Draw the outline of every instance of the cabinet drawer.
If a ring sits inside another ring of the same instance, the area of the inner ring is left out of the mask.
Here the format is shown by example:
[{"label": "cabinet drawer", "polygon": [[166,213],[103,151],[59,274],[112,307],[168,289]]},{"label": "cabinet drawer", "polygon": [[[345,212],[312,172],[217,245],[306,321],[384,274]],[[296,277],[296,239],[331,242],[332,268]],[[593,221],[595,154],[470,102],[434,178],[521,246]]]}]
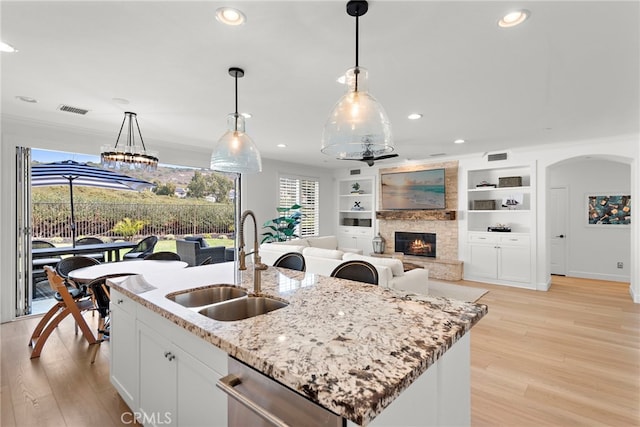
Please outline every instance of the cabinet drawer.
[{"label": "cabinet drawer", "polygon": [[501,236],[499,242],[500,244],[505,245],[524,246],[528,246],[530,243],[530,237],[528,236]]},{"label": "cabinet drawer", "polygon": [[486,233],[469,233],[469,242],[474,243],[497,243],[499,238],[498,236]]},{"label": "cabinet drawer", "polygon": [[133,300],[116,290],[111,287],[110,294],[111,304],[114,305],[128,313],[135,315],[136,311],[136,304]]},{"label": "cabinet drawer", "polygon": [[340,229],[340,233],[347,235],[354,236],[369,236],[373,233],[371,233],[371,228],[369,227],[341,227]]}]

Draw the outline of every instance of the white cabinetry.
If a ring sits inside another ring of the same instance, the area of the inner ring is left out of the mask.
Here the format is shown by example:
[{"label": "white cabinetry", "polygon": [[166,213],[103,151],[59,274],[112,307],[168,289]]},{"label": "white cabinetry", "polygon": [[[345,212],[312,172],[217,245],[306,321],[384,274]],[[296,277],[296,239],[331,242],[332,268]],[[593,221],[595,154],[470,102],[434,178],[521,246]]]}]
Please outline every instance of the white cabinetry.
[{"label": "white cabinetry", "polygon": [[375,213],[376,205],[375,194],[376,190],[374,177],[366,177],[342,179],[338,183],[338,239],[340,247],[353,248],[361,249],[366,255],[372,251],[372,240],[374,236]]},{"label": "white cabinetry", "polygon": [[111,312],[110,356],[110,378],[111,382],[127,405],[133,410],[138,409],[138,378],[137,367],[138,361],[136,332],[135,328],[137,303],[112,288],[110,308]]},{"label": "white cabinetry", "polygon": [[[469,169],[466,174],[467,230],[467,256],[465,262],[465,279],[482,281],[535,289],[532,257],[535,252],[534,238],[535,220],[535,163],[526,165],[476,169]],[[507,227],[511,232],[489,232],[489,227]]]},{"label": "white cabinetry", "polygon": [[227,396],[216,387],[216,382],[227,373],[227,354],[221,350],[112,289],[111,381],[141,423],[147,426],[179,426],[196,425],[227,426]]},{"label": "white cabinetry", "polygon": [[465,264],[466,276],[478,279],[487,279],[503,281],[528,283],[531,279],[531,250],[530,237],[526,235],[510,233],[469,233],[469,259]]}]

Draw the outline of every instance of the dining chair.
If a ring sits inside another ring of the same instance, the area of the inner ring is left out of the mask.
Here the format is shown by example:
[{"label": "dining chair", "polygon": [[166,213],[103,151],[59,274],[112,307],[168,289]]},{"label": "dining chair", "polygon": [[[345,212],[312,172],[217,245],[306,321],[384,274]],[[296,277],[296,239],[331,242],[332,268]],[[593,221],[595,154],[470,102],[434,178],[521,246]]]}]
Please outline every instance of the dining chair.
[{"label": "dining chair", "polygon": [[95,308],[99,315],[99,319],[97,331],[97,344],[91,357],[91,363],[94,363],[98,352],[100,343],[110,338],[110,288],[107,284],[107,279],[115,277],[126,276],[131,275],[126,273],[121,273],[119,274],[105,275],[95,279],[86,285],[93,295],[95,304]]},{"label": "dining chair", "polygon": [[170,260],[181,261],[181,256],[176,253],[168,251],[158,251],[160,252],[155,252],[145,256],[143,259],[146,260]]},{"label": "dining chair", "polygon": [[360,260],[350,260],[344,262],[336,267],[331,273],[331,277],[341,278],[346,279],[378,285],[378,273],[375,267],[368,262]]},{"label": "dining chair", "polygon": [[54,296],[56,303],[42,318],[36,326],[30,338],[29,346],[33,347],[30,358],[35,358],[40,357],[44,345],[51,334],[62,320],[69,315],[72,315],[76,324],[76,335],[78,326],[80,328],[84,337],[91,346],[97,342],[82,313],[94,309],[94,303],[84,292],[75,292],[76,297],[74,297],[68,288],[63,277],[58,274],[54,269],[49,266],[44,266],[48,281],[55,294]]},{"label": "dining chair", "polygon": [[128,260],[143,259],[147,255],[152,253],[158,240],[157,236],[152,235],[145,238],[140,241],[137,246],[132,249],[123,256],[124,260]]},{"label": "dining chair", "polygon": [[[76,246],[95,244],[104,244],[104,241],[96,237],[84,237],[76,240]],[[97,253],[84,254],[84,256],[90,257],[95,259],[101,262],[105,262],[105,256],[104,252],[95,252]]]},{"label": "dining chair", "polygon": [[95,258],[79,255],[78,255],[65,258],[57,264],[55,269],[58,275],[62,277],[66,285],[75,287],[86,292],[86,286],[74,283],[69,277],[69,273],[74,270],[81,268],[101,264]]},{"label": "dining chair", "polygon": [[274,262],[273,267],[281,267],[294,270],[301,271],[306,271],[306,265],[305,260],[302,254],[297,252],[289,252],[282,255]]}]

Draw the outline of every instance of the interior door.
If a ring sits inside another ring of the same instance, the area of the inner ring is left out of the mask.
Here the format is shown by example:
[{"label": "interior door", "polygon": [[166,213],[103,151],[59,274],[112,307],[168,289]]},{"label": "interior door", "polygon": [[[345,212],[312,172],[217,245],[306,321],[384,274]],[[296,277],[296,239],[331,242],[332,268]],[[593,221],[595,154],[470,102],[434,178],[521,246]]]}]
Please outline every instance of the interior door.
[{"label": "interior door", "polygon": [[550,207],[548,221],[551,233],[550,238],[550,273],[556,275],[566,275],[567,265],[566,267],[567,253],[567,235],[568,189],[564,186],[550,189]]}]

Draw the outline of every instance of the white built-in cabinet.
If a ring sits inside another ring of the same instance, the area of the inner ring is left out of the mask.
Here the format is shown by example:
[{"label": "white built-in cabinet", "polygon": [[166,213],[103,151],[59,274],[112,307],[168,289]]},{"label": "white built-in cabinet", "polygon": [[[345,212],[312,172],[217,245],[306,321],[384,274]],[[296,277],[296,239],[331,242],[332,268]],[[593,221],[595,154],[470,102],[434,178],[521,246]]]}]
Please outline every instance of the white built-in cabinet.
[{"label": "white built-in cabinet", "polygon": [[[339,247],[361,249],[365,255],[373,251],[372,242],[374,232],[376,209],[376,197],[375,176],[362,176],[338,180],[338,237]],[[353,188],[358,183],[358,189]]]},{"label": "white built-in cabinet", "polygon": [[[118,328],[111,333],[114,338],[123,332],[127,333],[126,339],[131,340],[130,332],[133,331],[133,342],[127,342],[132,347],[124,348],[120,345],[112,346],[112,365],[111,380],[120,394],[131,398],[123,397],[143,425],[176,426],[197,425],[206,419],[209,426],[227,426],[227,395],[216,387],[216,382],[227,373],[227,354],[221,350],[181,328],[116,291],[112,289],[112,326]],[[133,313],[127,313],[122,307],[133,306]]]},{"label": "white built-in cabinet", "polygon": [[[464,266],[464,277],[468,280],[475,280],[535,289],[533,269],[535,219],[535,164],[527,164],[516,166],[488,167],[466,170],[467,227],[467,253]],[[507,226],[511,232],[489,231],[489,227]]]}]

